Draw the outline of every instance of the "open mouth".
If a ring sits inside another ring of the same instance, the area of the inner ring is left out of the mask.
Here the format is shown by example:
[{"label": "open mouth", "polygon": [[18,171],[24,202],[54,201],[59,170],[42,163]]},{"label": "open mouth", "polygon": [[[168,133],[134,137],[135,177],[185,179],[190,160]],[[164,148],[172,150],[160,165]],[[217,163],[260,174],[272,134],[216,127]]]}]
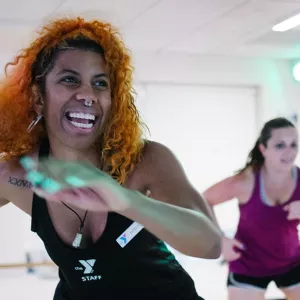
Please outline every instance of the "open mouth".
[{"label": "open mouth", "polygon": [[97,119],[97,117],[93,114],[89,113],[77,112],[67,112],[65,116],[66,116],[67,120],[74,126],[78,128],[86,129],[90,129],[94,127],[96,123]]},{"label": "open mouth", "polygon": [[287,164],[289,164],[293,162],[293,160],[291,159],[281,159],[281,162]]}]

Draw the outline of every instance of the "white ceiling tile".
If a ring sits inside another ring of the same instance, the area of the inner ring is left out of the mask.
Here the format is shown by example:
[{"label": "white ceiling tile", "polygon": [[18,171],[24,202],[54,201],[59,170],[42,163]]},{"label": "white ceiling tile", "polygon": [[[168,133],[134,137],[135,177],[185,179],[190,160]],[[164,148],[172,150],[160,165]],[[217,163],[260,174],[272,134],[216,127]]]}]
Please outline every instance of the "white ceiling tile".
[{"label": "white ceiling tile", "polygon": [[41,23],[50,18],[57,18],[61,16],[82,16],[88,19],[98,19],[110,22],[119,28],[125,40],[126,45],[136,53],[140,51],[154,52],[203,54],[207,55],[264,56],[268,55],[275,58],[300,57],[298,35],[300,27],[280,34],[271,31],[272,26],[300,12],[300,0],[169,0],[50,0],[36,0],[20,1],[13,0],[5,3],[0,12],[0,37],[4,42],[1,47],[1,52],[13,54],[22,47],[27,46],[34,35],[34,31]]},{"label": "white ceiling tile", "polygon": [[125,28],[125,39],[133,49],[142,49],[157,50],[164,46],[176,41],[180,40],[189,35],[197,28],[203,26],[211,21],[216,19],[220,16],[227,13],[237,6],[243,4],[246,0],[232,0],[228,1],[220,0],[201,1],[197,0],[166,0],[161,2],[135,21],[129,27]]},{"label": "white ceiling tile", "polygon": [[87,19],[97,19],[109,22],[118,27],[123,27],[127,25],[140,15],[144,13],[149,9],[154,6],[162,0],[95,0],[84,0],[86,1],[78,0],[70,0],[61,6],[56,15],[59,16],[63,16],[67,15],[72,16],[81,16]]},{"label": "white ceiling tile", "polygon": [[260,57],[272,59],[294,59],[300,57],[300,48],[284,46],[276,47],[268,45],[243,45],[236,47],[232,48],[228,47],[221,50],[215,50],[210,52],[210,55],[221,55],[232,56],[253,57]]},{"label": "white ceiling tile", "polygon": [[218,49],[228,45],[235,46],[238,44],[243,44],[251,36],[259,35],[261,30],[265,30],[266,26],[270,31],[276,19],[280,16],[287,15],[295,13],[295,11],[300,10],[300,4],[295,3],[289,4],[277,2],[272,4],[268,1],[257,0],[259,1],[252,1],[246,5],[238,7],[238,8],[227,15],[220,18],[215,22],[211,22],[194,34],[182,40],[165,50],[172,50],[197,53],[200,52]]},{"label": "white ceiling tile", "polygon": [[248,45],[261,45],[278,46],[282,46],[286,47],[287,46],[291,47],[292,46],[299,45],[300,41],[299,30],[289,30],[291,31],[283,32],[276,32],[270,31],[268,32],[264,35],[259,36],[258,38],[250,39],[244,44]]},{"label": "white ceiling tile", "polygon": [[300,0],[267,0],[267,1],[271,2],[275,2],[290,3],[300,3]]},{"label": "white ceiling tile", "polygon": [[49,1],[43,0],[11,0],[9,1],[5,1],[5,3],[1,3],[0,18],[0,24],[1,26],[1,20],[3,20],[5,24],[8,20],[15,21],[20,21],[27,20],[25,21],[41,20],[54,12],[65,0],[53,0]]},{"label": "white ceiling tile", "polygon": [[0,26],[0,39],[5,42],[1,44],[1,52],[7,53],[11,53],[11,56],[13,56],[22,48],[29,46],[35,35],[35,31],[36,27],[24,26],[18,26],[16,25],[11,27],[9,26],[5,26],[7,27]]},{"label": "white ceiling tile", "polygon": [[86,1],[80,0],[69,0],[64,4],[64,8],[72,8],[76,10],[83,10],[87,9],[88,10],[92,9],[99,10],[108,11],[127,10],[136,9],[140,10],[161,1],[161,0],[121,0],[84,0]]}]

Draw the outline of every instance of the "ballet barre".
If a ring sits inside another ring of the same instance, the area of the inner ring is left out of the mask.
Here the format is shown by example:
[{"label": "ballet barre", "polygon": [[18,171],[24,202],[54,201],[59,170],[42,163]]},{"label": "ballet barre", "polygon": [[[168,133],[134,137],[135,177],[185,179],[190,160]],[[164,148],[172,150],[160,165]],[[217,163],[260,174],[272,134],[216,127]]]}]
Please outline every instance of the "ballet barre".
[{"label": "ballet barre", "polygon": [[41,262],[23,263],[16,263],[4,264],[0,264],[0,269],[4,269],[19,268],[26,268],[43,267],[52,267],[56,266],[54,262],[48,261],[50,262]]}]

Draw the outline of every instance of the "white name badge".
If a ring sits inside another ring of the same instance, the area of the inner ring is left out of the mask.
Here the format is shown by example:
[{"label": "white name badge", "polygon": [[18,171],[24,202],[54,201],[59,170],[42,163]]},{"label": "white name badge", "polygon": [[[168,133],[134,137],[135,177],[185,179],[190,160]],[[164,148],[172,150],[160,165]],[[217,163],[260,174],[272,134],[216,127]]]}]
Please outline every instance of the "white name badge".
[{"label": "white name badge", "polygon": [[134,222],[116,239],[117,243],[123,248],[141,231],[144,227],[144,226],[136,222]]}]

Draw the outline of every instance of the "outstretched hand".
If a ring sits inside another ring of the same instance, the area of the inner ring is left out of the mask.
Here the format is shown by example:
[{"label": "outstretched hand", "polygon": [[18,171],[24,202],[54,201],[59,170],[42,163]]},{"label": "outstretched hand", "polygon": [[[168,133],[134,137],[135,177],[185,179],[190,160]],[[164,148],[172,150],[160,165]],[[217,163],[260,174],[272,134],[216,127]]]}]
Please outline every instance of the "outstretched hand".
[{"label": "outstretched hand", "polygon": [[235,239],[228,238],[224,236],[222,239],[222,253],[225,260],[229,262],[234,261],[238,259],[242,256],[243,251],[245,250],[245,247],[239,240]]},{"label": "outstretched hand", "polygon": [[288,213],[287,215],[287,219],[290,220],[300,220],[300,201],[294,201],[289,204],[285,205],[283,209]]},{"label": "outstretched hand", "polygon": [[129,190],[124,188],[110,176],[88,163],[63,161],[50,158],[43,159],[37,162],[28,157],[21,158],[21,163],[26,171],[26,177],[33,185],[33,189],[35,193],[49,201],[68,203],[85,210],[96,211],[122,211],[128,208],[130,204]]}]

